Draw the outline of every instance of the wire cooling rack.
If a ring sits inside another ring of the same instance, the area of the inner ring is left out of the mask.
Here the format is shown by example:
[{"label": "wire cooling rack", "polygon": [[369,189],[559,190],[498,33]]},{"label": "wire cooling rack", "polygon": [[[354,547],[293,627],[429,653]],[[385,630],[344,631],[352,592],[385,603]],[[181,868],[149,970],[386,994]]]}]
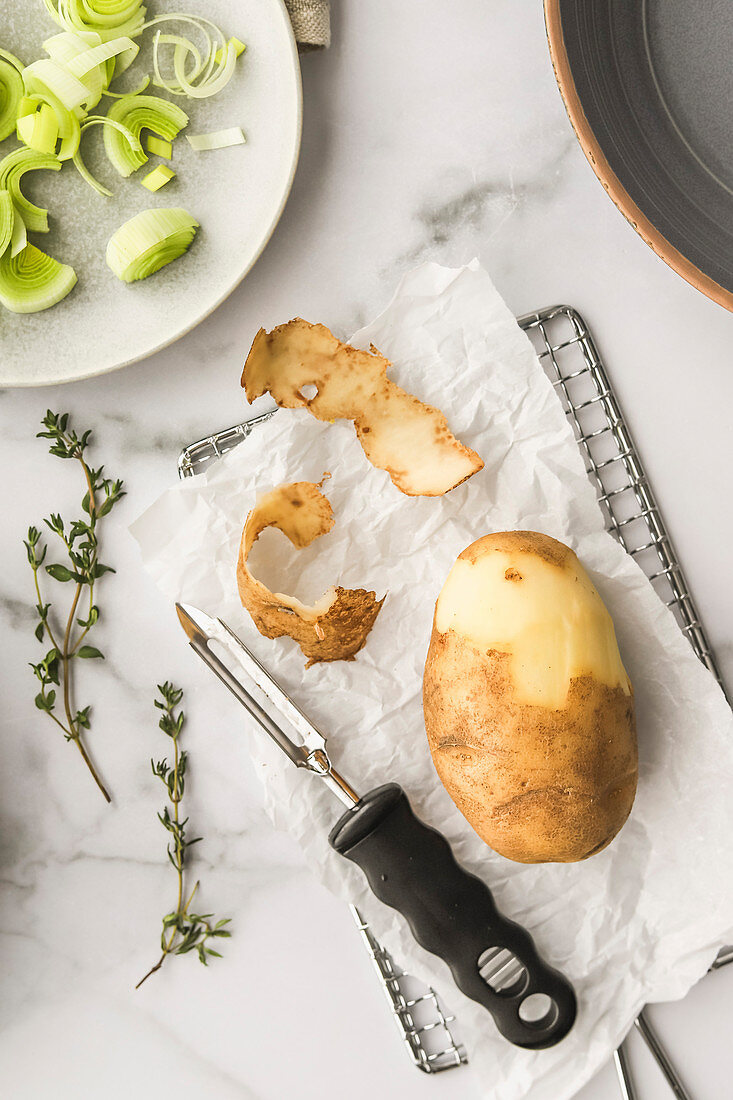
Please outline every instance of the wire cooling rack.
[{"label": "wire cooling rack", "polygon": [[567,306],[559,306],[519,318],[519,323],[529,336],[570,420],[590,478],[597,490],[607,529],[616,537],[645,573],[663,602],[671,609],[698,656],[725,690],[714,656],[643,466],[587,326],[578,312]]},{"label": "wire cooling rack", "polygon": [[[572,426],[588,475],[597,491],[606,526],[646,574],[660,598],[670,608],[697,655],[725,690],[713,653],[651,487],[587,325],[578,312],[569,306],[555,306],[517,319],[533,345]],[[461,1065],[468,1059],[455,1029],[455,1018],[448,1012],[436,991],[403,972],[375,937],[357,909],[351,910],[367,951],[373,963],[410,1058],[421,1071],[432,1074]],[[179,477],[186,478],[201,473],[210,463],[234,448],[273,413],[269,412],[187,445],[178,458]],[[643,1013],[636,1024],[679,1100],[690,1100]],[[615,1056],[623,1100],[637,1100],[624,1052],[621,1047]],[[733,962],[733,949],[724,948],[714,964],[714,969]]]}]

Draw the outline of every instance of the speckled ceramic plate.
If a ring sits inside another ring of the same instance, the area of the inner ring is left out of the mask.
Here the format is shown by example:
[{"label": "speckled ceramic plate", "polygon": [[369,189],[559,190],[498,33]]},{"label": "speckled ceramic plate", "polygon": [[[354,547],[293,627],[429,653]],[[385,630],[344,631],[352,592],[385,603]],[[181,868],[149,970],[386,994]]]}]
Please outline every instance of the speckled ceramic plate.
[{"label": "speckled ceramic plate", "polygon": [[[90,169],[115,192],[111,199],[98,196],[69,164],[59,173],[36,172],[24,177],[24,191],[50,211],[51,232],[33,236],[34,244],[75,268],[79,282],[68,298],[48,311],[28,316],[14,315],[0,307],[0,386],[35,386],[74,380],[108,372],[141,359],[178,338],[207,316],[240,282],[260,254],[275,227],[291,187],[300,144],[302,106],[299,63],[289,19],[282,0],[193,0],[183,5],[176,0],[150,0],[149,15],[182,9],[214,20],[227,35],[235,35],[248,45],[232,81],[223,92],[207,101],[180,100],[190,117],[189,132],[204,132],[240,124],[247,137],[247,145],[206,153],[195,153],[181,134],[174,147],[175,180],[153,196],[138,183],[145,170],[123,181],[105,159],[99,130],[92,130],[84,140],[84,156]],[[152,207],[186,207],[202,226],[189,253],[147,280],[127,286],[118,281],[105,264],[106,243],[113,232],[136,212]],[[42,0],[3,0],[0,24],[0,44],[28,63],[42,55],[41,43],[55,31]],[[137,63],[120,81],[121,86],[145,70],[143,51]],[[1,155],[15,147],[13,138],[0,145]]]},{"label": "speckled ceramic plate", "polygon": [[731,109],[733,105],[733,6],[729,0],[705,0],[704,4],[680,0],[545,0],[545,14],[553,63],[569,116],[591,165],[617,206],[657,254],[694,286],[725,307],[733,311],[733,143],[731,139]]}]

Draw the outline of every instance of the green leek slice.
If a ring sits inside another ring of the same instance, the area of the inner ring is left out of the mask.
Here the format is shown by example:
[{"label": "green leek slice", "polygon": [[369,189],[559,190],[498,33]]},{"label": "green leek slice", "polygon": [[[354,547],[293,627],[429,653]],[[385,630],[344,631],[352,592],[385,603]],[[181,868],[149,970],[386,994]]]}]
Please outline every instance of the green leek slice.
[{"label": "green leek slice", "polygon": [[71,158],[78,148],[80,137],[80,122],[74,113],[65,109],[62,105],[49,91],[42,95],[36,94],[24,97],[19,106],[18,111],[19,118],[31,114],[42,104],[51,107],[55,114],[58,126],[58,135],[61,140],[56,155],[59,160],[63,161]]},{"label": "green leek slice", "polygon": [[69,72],[80,80],[92,70],[104,64],[106,73],[106,62],[124,53],[132,53],[132,60],[137,54],[140,48],[128,37],[122,36],[93,47],[80,54],[68,64],[67,68]]},{"label": "green leek slice", "polygon": [[0,48],[0,58],[7,62],[20,73],[25,66],[23,64],[17,57],[8,51]]},{"label": "green leek slice", "polygon": [[122,75],[131,65],[139,52],[139,48],[135,44],[134,48],[129,48],[117,55],[114,59],[110,61],[109,80],[111,81],[112,77]]},{"label": "green leek slice", "polygon": [[[237,58],[246,50],[246,45],[237,38],[235,36],[228,39],[228,44],[234,47]],[[215,55],[215,59],[218,64],[221,64],[224,54],[224,50],[220,48]]]},{"label": "green leek slice", "polygon": [[[119,99],[110,107],[107,118],[122,124],[138,139],[142,130],[146,129],[171,142],[188,123],[188,115],[175,104],[155,96],[135,95]],[[105,150],[109,159],[121,176],[127,177],[149,160],[138,141],[138,148],[133,148],[119,132],[110,127],[104,131]]]},{"label": "green leek slice", "polygon": [[14,208],[10,194],[6,191],[0,191],[0,257],[2,257],[11,244],[15,214]]},{"label": "green leek slice", "polygon": [[[154,41],[154,62],[155,84],[174,95],[200,99],[207,98],[217,94],[229,83],[235,71],[237,56],[235,47],[227,42],[221,49],[222,61],[217,67],[215,64],[216,52],[212,52],[205,66],[193,43],[175,36],[163,35],[158,31]],[[159,53],[160,45],[165,43],[174,44],[173,65],[175,80],[164,78],[161,73]],[[186,72],[186,59],[189,55],[193,60],[192,68]]]},{"label": "green leek slice", "polygon": [[102,39],[97,33],[89,32],[63,31],[52,36],[43,43],[43,48],[51,59],[65,64],[89,50],[102,44]]},{"label": "green leek slice", "polygon": [[162,157],[167,159],[171,159],[173,150],[172,143],[159,138],[152,134],[148,134],[146,141],[146,147],[148,152]]},{"label": "green leek slice", "polygon": [[176,175],[175,171],[166,165],[158,165],[141,180],[141,184],[148,190],[155,193],[172,180]]},{"label": "green leek slice", "polygon": [[51,307],[67,296],[77,281],[75,272],[70,266],[62,264],[29,243],[16,257],[10,256],[8,249],[0,258],[0,302],[11,312],[26,314],[38,312]]},{"label": "green leek slice", "polygon": [[23,70],[22,76],[27,94],[43,94],[47,91],[54,95],[67,110],[74,110],[86,102],[90,97],[90,88],[72,75],[64,65],[50,59],[40,59]]},{"label": "green leek slice", "polygon": [[[29,147],[34,148],[32,141],[35,127],[35,122],[39,112],[34,112],[17,116],[16,131],[18,139]],[[45,152],[49,150],[37,150]]]},{"label": "green leek slice", "polygon": [[[203,52],[190,40],[179,35],[165,34],[158,30],[155,36],[153,50],[154,83],[174,95],[195,98],[205,98],[217,94],[230,80],[235,70],[237,57],[241,53],[239,40],[231,39],[227,42],[218,26],[207,19],[197,16],[188,16],[181,13],[170,13],[149,20],[145,25],[145,29],[168,22],[181,23],[192,27],[201,35],[204,42]],[[173,78],[163,76],[161,69],[161,46],[173,46]]]},{"label": "green leek slice", "polygon": [[27,246],[27,233],[24,221],[15,209],[14,211],[14,217],[12,225],[12,234],[10,248],[10,254],[12,258],[16,256]]},{"label": "green leek slice", "polygon": [[[88,116],[81,126],[81,134],[85,133],[88,129],[96,125],[108,126],[124,137],[128,144],[131,152],[142,153],[142,147],[138,137],[123,124],[107,116]],[[111,198],[112,192],[97,180],[87,168],[78,149],[73,158],[73,162],[80,174],[90,186],[100,194]]]},{"label": "green leek slice", "polygon": [[194,239],[199,223],[183,208],[155,209],[142,211],[120,227],[111,237],[107,247],[106,260],[113,273],[121,280],[127,283],[146,278],[185,253]]},{"label": "green leek slice", "polygon": [[198,135],[186,135],[187,140],[193,149],[197,151],[204,151],[215,150],[247,143],[241,127],[233,127],[224,130]]},{"label": "green leek slice", "polygon": [[27,171],[43,169],[59,171],[62,163],[54,156],[40,153],[26,147],[21,147],[8,154],[0,163],[0,190],[5,188],[10,194],[16,211],[22,219],[28,231],[48,232],[48,212],[30,202],[20,191],[20,180]]},{"label": "green leek slice", "polygon": [[4,140],[15,130],[18,107],[24,93],[23,81],[17,66],[21,64],[11,55],[0,49],[0,141]]},{"label": "green leek slice", "polygon": [[235,49],[231,44],[227,44],[225,55],[221,64],[214,75],[207,81],[195,85],[186,78],[180,55],[174,56],[174,70],[180,87],[183,93],[193,98],[207,98],[217,94],[229,83],[235,71],[237,56]]},{"label": "green leek slice", "polygon": [[[43,45],[51,60],[73,72],[72,65],[92,50],[102,45],[100,37],[97,33],[80,34],[66,31],[56,35],[46,41]],[[105,61],[89,68],[83,75],[75,74],[80,81],[90,92],[85,104],[86,109],[92,109],[99,101],[109,82]]]},{"label": "green leek slice", "polygon": [[53,108],[47,103],[43,102],[38,109],[31,114],[23,115],[18,118],[16,130],[18,138],[30,148],[45,154],[54,154],[59,135],[59,124]]},{"label": "green leek slice", "polygon": [[95,32],[105,41],[122,35],[134,37],[140,34],[144,26],[146,9],[141,0],[43,0],[49,13],[61,27],[77,33]]}]

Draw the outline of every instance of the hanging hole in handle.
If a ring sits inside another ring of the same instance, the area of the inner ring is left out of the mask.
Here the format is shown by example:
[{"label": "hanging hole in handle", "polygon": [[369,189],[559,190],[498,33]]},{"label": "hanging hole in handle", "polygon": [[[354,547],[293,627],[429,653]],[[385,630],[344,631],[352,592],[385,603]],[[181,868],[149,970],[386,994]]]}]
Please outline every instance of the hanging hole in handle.
[{"label": "hanging hole in handle", "polygon": [[519,996],[526,989],[529,979],[528,973],[525,967],[517,957],[508,949],[494,946],[488,948],[478,957],[477,964],[480,976],[494,992],[504,997]]},{"label": "hanging hole in handle", "polygon": [[533,993],[524,999],[519,1006],[518,1013],[520,1020],[531,1028],[544,1029],[551,1027],[557,1019],[558,1015],[557,1004],[546,994],[540,993]]},{"label": "hanging hole in handle", "polygon": [[310,383],[312,384],[306,384],[301,387],[299,392],[301,397],[307,401],[314,399],[318,394],[319,390],[317,385]]}]

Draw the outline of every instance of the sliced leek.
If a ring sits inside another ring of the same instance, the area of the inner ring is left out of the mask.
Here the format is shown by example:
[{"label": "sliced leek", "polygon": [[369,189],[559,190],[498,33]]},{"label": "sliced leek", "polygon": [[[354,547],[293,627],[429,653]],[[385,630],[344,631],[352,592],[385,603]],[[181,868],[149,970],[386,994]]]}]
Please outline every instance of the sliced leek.
[{"label": "sliced leek", "polygon": [[[227,44],[233,46],[237,57],[239,57],[246,49],[246,45],[237,38],[235,37],[230,37]],[[215,54],[215,61],[220,64],[223,61],[224,51],[221,47]]]},{"label": "sliced leek", "polygon": [[56,35],[46,41],[43,45],[51,60],[72,72],[88,90],[88,98],[84,101],[87,111],[97,105],[109,82],[106,63],[101,63],[90,67],[82,75],[74,74],[71,66],[81,58],[88,56],[89,52],[101,46],[101,40],[98,34],[80,34],[66,31]]},{"label": "sliced leek", "polygon": [[90,88],[72,75],[64,65],[50,59],[40,59],[24,69],[22,75],[27,94],[43,94],[47,91],[56,97],[67,110],[78,108],[90,98]]},{"label": "sliced leek", "polygon": [[6,138],[15,130],[18,107],[24,93],[24,85],[19,69],[20,63],[11,55],[0,49],[0,142]]},{"label": "sliced leek", "polygon": [[[142,148],[138,137],[123,124],[107,116],[88,116],[81,127],[82,136],[90,127],[99,125],[108,126],[121,135],[128,144],[131,152],[142,154]],[[80,174],[90,186],[100,194],[111,198],[112,192],[97,180],[86,166],[78,150],[73,157],[73,162]]]},{"label": "sliced leek", "polygon": [[[147,152],[170,160],[173,141],[188,123],[188,114],[169,100],[145,94],[151,78],[144,75],[132,92],[111,91],[110,82],[128,69],[139,53],[138,35],[153,28],[153,82],[174,96],[203,99],[217,94],[229,83],[245,44],[234,36],[227,40],[218,26],[206,18],[173,12],[147,20],[144,0],[43,0],[46,9],[61,29],[43,44],[47,55],[26,65],[0,47],[0,141],[15,133],[23,145],[0,160],[0,304],[16,312],[29,313],[48,308],[66,296],[77,281],[74,271],[28,243],[28,233],[48,231],[48,212],[25,197],[20,187],[25,172],[41,169],[59,171],[66,160],[72,160],[83,178],[103,196],[112,193],[90,173],[80,154],[80,138],[92,126],[102,126],[106,155],[118,173],[126,178],[148,161]],[[200,224],[181,208],[144,211],[119,228],[108,243],[107,262],[119,279],[129,282],[145,278],[188,251]],[[192,148],[202,150],[220,149],[246,142],[239,126],[189,137]],[[174,168],[159,163],[140,182],[153,193],[175,178]],[[105,95],[112,101],[107,114],[90,114]],[[146,130],[145,152],[140,135]]]},{"label": "sliced leek", "polygon": [[[227,85],[235,70],[237,58],[245,47],[238,39],[233,38],[227,41],[218,26],[205,18],[188,16],[178,12],[155,17],[145,24],[146,29],[169,22],[182,23],[195,29],[202,37],[204,48],[202,52],[190,39],[178,35],[156,32],[153,50],[154,83],[171,94],[196,98],[205,98],[215,95]],[[161,47],[173,46],[172,60],[173,76],[163,76],[161,64]]]},{"label": "sliced leek", "polygon": [[172,180],[176,175],[175,171],[165,165],[158,165],[141,180],[141,185],[151,192],[156,192]]},{"label": "sliced leek", "polygon": [[10,193],[16,211],[24,221],[27,231],[48,232],[48,212],[30,202],[20,191],[20,180],[27,171],[44,169],[59,171],[62,163],[54,156],[40,153],[26,147],[21,147],[8,154],[0,163],[0,190],[5,189]]},{"label": "sliced leek", "polygon": [[146,147],[148,152],[162,157],[168,159],[172,158],[172,143],[157,137],[152,134],[148,134],[146,141]]},{"label": "sliced leek", "polygon": [[137,55],[139,48],[129,37],[123,36],[108,41],[85,51],[70,62],[67,67],[70,73],[80,79],[87,75],[90,71],[104,64],[109,60],[123,53],[131,53],[131,61]]},{"label": "sliced leek", "polygon": [[[235,71],[237,56],[234,46],[228,43],[221,49],[222,59],[221,63],[214,67],[210,64],[216,58],[216,53],[211,54],[210,60],[205,67],[196,60],[197,52],[190,42],[175,44],[173,59],[173,65],[175,80],[167,79],[162,76],[159,57],[159,48],[162,41],[173,36],[165,36],[157,33],[154,46],[154,68],[156,85],[163,88],[171,94],[199,99],[211,97],[221,91],[230,81]],[[186,72],[186,56],[192,57],[194,61],[193,68]],[[205,75],[198,79],[202,70]]]},{"label": "sliced leek", "polygon": [[0,191],[0,258],[11,245],[15,216],[15,212],[11,197],[7,191]]},{"label": "sliced leek", "polygon": [[59,125],[55,112],[49,104],[44,102],[33,113],[20,116],[17,122],[17,135],[19,139],[32,149],[45,154],[54,154],[59,135]]},{"label": "sliced leek", "polygon": [[108,62],[109,68],[109,80],[111,81],[112,77],[121,75],[128,69],[135,59],[139,51],[139,47],[135,46],[130,48],[119,54]]},{"label": "sliced leek", "polygon": [[[138,138],[144,128],[171,142],[188,123],[188,115],[175,104],[155,96],[138,95],[125,97],[113,103],[108,112],[108,119],[121,123]],[[149,160],[141,146],[135,149],[117,132],[111,128],[104,131],[104,145],[109,159],[121,176],[127,177]]]},{"label": "sliced leek", "polygon": [[70,266],[62,264],[29,243],[19,254],[13,257],[7,249],[0,259],[0,303],[12,312],[26,314],[38,312],[51,307],[67,296],[76,283],[76,274]]},{"label": "sliced leek", "polygon": [[107,247],[106,260],[113,273],[121,280],[128,283],[146,278],[185,253],[194,239],[199,223],[183,208],[145,210],[121,226],[112,236]]},{"label": "sliced leek", "polygon": [[[56,156],[61,162],[71,158],[78,148],[80,137],[80,125],[77,116],[72,112],[67,110],[49,91],[44,94],[35,94],[24,97],[18,109],[19,119],[33,113],[40,105],[46,105],[54,111],[58,125],[59,147],[56,151]],[[19,136],[24,139],[19,130]]]},{"label": "sliced leek", "polygon": [[27,233],[24,221],[14,208],[14,217],[12,225],[12,234],[10,248],[10,255],[13,257],[17,256],[27,245]]},{"label": "sliced leek", "polygon": [[8,63],[20,73],[24,67],[23,63],[14,55],[8,51],[0,48],[0,58]]},{"label": "sliced leek", "polygon": [[214,75],[207,81],[203,83],[195,84],[187,79],[180,56],[174,58],[174,69],[181,91],[192,98],[207,98],[219,93],[230,81],[235,71],[237,56],[235,49],[231,44],[227,44],[226,51],[221,64]]},{"label": "sliced leek", "polygon": [[199,135],[186,135],[187,140],[193,149],[197,151],[204,151],[215,150],[247,143],[241,127],[233,127],[227,129]]},{"label": "sliced leek", "polygon": [[146,9],[140,0],[44,0],[47,10],[59,25],[66,29],[79,33],[93,32],[98,33],[103,40],[121,36],[135,37],[141,33],[145,20]]}]

